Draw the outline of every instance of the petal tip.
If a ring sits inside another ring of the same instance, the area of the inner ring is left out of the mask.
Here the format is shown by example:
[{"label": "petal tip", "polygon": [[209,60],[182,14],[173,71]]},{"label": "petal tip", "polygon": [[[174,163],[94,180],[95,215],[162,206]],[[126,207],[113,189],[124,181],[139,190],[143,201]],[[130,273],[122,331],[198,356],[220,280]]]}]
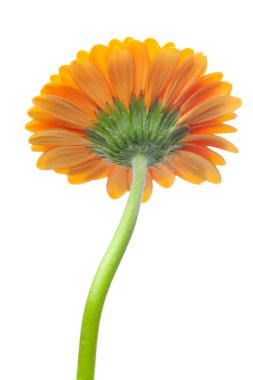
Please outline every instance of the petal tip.
[{"label": "petal tip", "polygon": [[40,156],[36,163],[37,168],[41,170],[43,170],[47,169],[44,164],[43,161],[43,159],[42,161]]}]

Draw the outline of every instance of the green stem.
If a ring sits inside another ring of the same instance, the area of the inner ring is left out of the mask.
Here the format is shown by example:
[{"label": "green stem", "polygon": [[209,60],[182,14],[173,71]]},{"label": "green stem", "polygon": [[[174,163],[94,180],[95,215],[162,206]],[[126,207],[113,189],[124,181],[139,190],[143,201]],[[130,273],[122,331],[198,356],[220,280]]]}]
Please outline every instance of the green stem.
[{"label": "green stem", "polygon": [[97,271],[91,286],[86,303],[83,318],[81,329],[77,374],[77,380],[94,380],[97,340],[100,320],[105,299],[112,281],[126,249],[132,235],[135,226],[139,211],[146,177],[146,158],[140,155],[136,155],[132,160],[133,174],[133,180],[129,197],[123,214],[117,229],[104,257],[103,258]]}]

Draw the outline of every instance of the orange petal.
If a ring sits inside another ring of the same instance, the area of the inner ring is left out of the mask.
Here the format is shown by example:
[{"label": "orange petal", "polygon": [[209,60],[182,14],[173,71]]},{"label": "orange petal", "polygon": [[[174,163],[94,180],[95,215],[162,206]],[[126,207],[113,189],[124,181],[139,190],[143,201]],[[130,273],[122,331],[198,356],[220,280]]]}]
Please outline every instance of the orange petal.
[{"label": "orange petal", "polygon": [[117,39],[113,39],[107,44],[109,45],[107,45],[110,51],[112,51],[118,48],[122,48],[123,46],[123,42]]},{"label": "orange petal", "polygon": [[81,59],[87,61],[91,60],[90,59],[89,54],[89,52],[81,50],[81,51],[78,52],[76,56],[76,58]]},{"label": "orange petal", "polygon": [[59,174],[65,174],[65,175],[69,173],[69,168],[62,168],[58,169],[55,169],[54,171]]},{"label": "orange petal", "polygon": [[177,65],[179,59],[180,53],[179,51],[173,48],[168,49],[164,50],[157,54],[153,60],[151,61],[147,77],[145,93],[145,100],[147,107],[150,107],[153,101],[155,101],[161,94],[165,88],[168,82],[172,76]]},{"label": "orange petal", "polygon": [[73,145],[84,145],[86,141],[83,135],[75,132],[62,129],[47,129],[35,133],[28,139],[31,144],[44,146]]},{"label": "orange petal", "polygon": [[237,129],[229,125],[223,124],[211,124],[210,125],[209,123],[205,125],[205,124],[194,126],[190,126],[189,133],[192,134],[207,134],[226,133],[232,133],[237,131]]},{"label": "orange petal", "polygon": [[180,97],[177,101],[175,105],[178,110],[181,106],[181,105],[185,103],[193,94],[197,92],[201,89],[204,88],[210,84],[214,82],[218,82],[222,80],[223,74],[219,72],[214,72],[216,73],[211,73],[204,76],[195,81]]},{"label": "orange petal", "polygon": [[35,152],[44,152],[52,148],[54,146],[44,146],[36,145],[32,145],[31,150]]},{"label": "orange petal", "polygon": [[87,182],[96,179],[100,179],[105,177],[110,173],[111,169],[111,165],[107,165],[101,161],[92,167],[84,173],[75,175],[68,175],[68,180],[70,184],[79,184]]},{"label": "orange petal", "polygon": [[42,95],[34,98],[32,103],[41,110],[55,117],[60,119],[71,123],[76,125],[77,127],[81,129],[90,124],[90,120],[87,116],[87,112],[80,106],[69,100],[55,96],[47,95]]},{"label": "orange petal", "polygon": [[194,54],[194,51],[192,49],[188,48],[181,50],[180,54],[180,58],[179,63],[181,64],[191,56],[195,55]]},{"label": "orange petal", "polygon": [[[174,173],[169,169],[167,165],[163,164],[157,164],[155,168],[151,168],[150,171],[153,179],[160,185],[166,188],[169,188],[174,183],[175,177]],[[158,168],[158,170],[154,169],[157,168]]]},{"label": "orange petal", "polygon": [[203,177],[208,181],[216,184],[221,182],[221,176],[216,166],[202,156],[196,154],[188,151],[181,151],[183,150],[177,152],[182,155],[184,159],[185,159],[190,163],[201,171],[202,171]]},{"label": "orange petal", "polygon": [[106,79],[109,86],[112,94],[115,95],[114,91],[109,78],[108,71],[108,61],[110,54],[110,50],[105,46],[101,44],[99,44],[92,47],[90,54],[90,60],[101,72]]},{"label": "orange petal", "polygon": [[83,124],[82,126],[60,119],[49,114],[44,111],[41,110],[36,107],[32,107],[28,112],[28,115],[35,120],[37,124],[31,124],[27,125],[27,128],[35,128],[39,127],[41,129],[55,128],[56,126],[61,128],[72,129],[79,129],[83,130]]},{"label": "orange petal", "polygon": [[[28,122],[25,127],[28,131],[35,132],[52,128],[54,128],[57,126],[50,124],[42,123],[38,121],[34,120]],[[63,126],[62,128],[64,128]]]},{"label": "orange petal", "polygon": [[123,42],[125,46],[127,46],[133,41],[135,40],[131,37],[126,37]]},{"label": "orange petal", "polygon": [[94,119],[95,115],[96,107],[94,103],[89,99],[83,91],[76,87],[71,86],[63,83],[49,83],[45,85],[41,91],[41,94],[46,95],[53,95],[67,99],[82,106],[85,110],[87,112],[87,116],[92,119]]},{"label": "orange petal", "polygon": [[134,77],[135,73],[134,60],[132,55],[130,51],[125,48],[121,48],[123,49],[118,49],[112,52],[109,58],[108,65],[108,71],[110,79],[116,94],[119,99],[127,109],[129,107],[130,97],[133,91],[134,85]]},{"label": "orange petal", "polygon": [[[78,175],[86,173],[88,171],[92,170],[96,167],[101,165],[101,159],[97,156],[91,152],[87,155],[87,156],[85,160],[80,164],[73,166],[67,169],[64,174],[73,175]],[[61,169],[60,169],[56,171],[59,172],[59,170],[63,170]]]},{"label": "orange petal", "polygon": [[153,188],[152,179],[151,175],[149,170],[147,170],[146,176],[146,180],[143,194],[142,201],[143,203],[147,201],[150,197],[152,193]]},{"label": "orange petal", "polygon": [[176,175],[189,182],[195,184],[201,184],[204,180],[204,179],[201,172],[193,166],[186,160],[180,156],[178,155],[171,158],[170,157],[170,162],[173,166],[175,175]]},{"label": "orange petal", "polygon": [[162,49],[171,48],[175,48],[175,44],[173,42],[169,42],[165,44],[162,48]]},{"label": "orange petal", "polygon": [[225,115],[230,114],[241,105],[241,100],[235,97],[231,96],[221,96],[216,98],[210,99],[198,105],[179,118],[178,123],[189,123],[193,124],[203,122],[201,123],[211,120],[216,119]]},{"label": "orange petal", "polygon": [[92,63],[79,60],[77,60],[71,63],[71,73],[74,79],[80,88],[86,93],[89,98],[93,101],[101,108],[105,110],[107,109],[107,104],[112,106],[113,102],[111,93],[106,81],[105,77],[103,75]]},{"label": "orange petal", "polygon": [[200,146],[191,144],[186,144],[180,149],[183,150],[184,150],[192,152],[197,154],[205,158],[215,165],[223,165],[225,164],[225,160],[224,159],[221,155],[214,151],[204,146]]},{"label": "orange petal", "polygon": [[213,98],[223,96],[229,96],[232,89],[232,85],[230,83],[226,82],[214,82],[201,88],[190,96],[189,97],[182,105],[180,109],[180,114],[182,115],[188,112],[193,108]]},{"label": "orange petal", "polygon": [[186,59],[178,66],[176,71],[171,82],[165,92],[163,100],[164,104],[168,106],[172,104],[176,104],[178,100],[182,95],[198,78],[202,76],[205,70],[207,63],[205,56],[191,55]]},{"label": "orange petal", "polygon": [[146,46],[140,42],[136,40],[134,40],[129,43],[128,49],[131,51],[134,59],[135,68],[134,89],[134,93],[138,98],[142,91],[144,92],[147,73],[149,66],[149,57]]},{"label": "orange petal", "polygon": [[59,74],[63,82],[67,84],[72,86],[77,87],[77,86],[71,74],[70,70],[70,66],[68,65],[64,65],[59,68]]},{"label": "orange petal", "polygon": [[58,75],[51,75],[50,78],[51,81],[55,83],[62,83],[62,80],[60,76]]},{"label": "orange petal", "polygon": [[124,168],[119,166],[115,166],[112,170],[108,176],[107,185],[107,190],[108,194],[111,198],[116,199],[120,197],[128,190],[127,185],[127,169]]},{"label": "orange petal", "polygon": [[150,60],[152,60],[156,54],[157,54],[161,51],[161,47],[160,46],[156,40],[152,38],[148,38],[142,43],[146,46],[149,56]]},{"label": "orange petal", "polygon": [[190,135],[185,138],[184,138],[182,142],[192,143],[197,145],[210,146],[225,150],[236,153],[238,150],[232,143],[222,137],[214,135]]},{"label": "orange petal", "polygon": [[80,146],[62,146],[60,147],[56,147],[49,150],[42,154],[39,158],[37,162],[37,167],[40,169],[44,169],[48,170],[51,169],[57,169],[74,166],[82,163],[90,152],[90,149]]},{"label": "orange petal", "polygon": [[74,166],[64,168],[56,169],[54,171],[60,174],[77,175],[85,173],[86,171],[96,167],[94,166],[101,162],[101,158],[99,157],[95,154],[90,151],[81,163]]},{"label": "orange petal", "polygon": [[194,127],[194,128],[201,125],[207,125],[220,124],[227,121],[235,119],[238,116],[234,113],[230,113],[225,115],[224,116],[212,119],[205,122],[192,123],[190,124],[191,128]]},{"label": "orange petal", "polygon": [[199,183],[206,180],[213,183],[217,183],[221,182],[221,176],[218,170],[215,165],[214,165],[208,160],[196,154],[189,151],[181,151],[183,150],[179,151],[178,150],[179,156],[173,157],[174,163],[175,173],[190,182]]}]

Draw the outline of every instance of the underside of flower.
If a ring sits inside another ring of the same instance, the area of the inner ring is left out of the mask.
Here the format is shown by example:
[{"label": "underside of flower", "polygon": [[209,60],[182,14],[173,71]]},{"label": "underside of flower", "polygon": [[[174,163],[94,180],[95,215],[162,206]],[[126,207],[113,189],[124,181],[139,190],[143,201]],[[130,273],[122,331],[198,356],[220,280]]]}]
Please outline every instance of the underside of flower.
[{"label": "underside of flower", "polygon": [[27,124],[27,130],[34,132],[29,141],[34,151],[43,152],[36,165],[41,169],[53,170],[61,174],[66,174],[71,185],[107,177],[107,192],[113,198],[118,198],[130,189],[132,181],[132,170],[131,161],[134,155],[143,154],[147,161],[146,182],[142,201],[149,199],[153,186],[153,180],[163,187],[171,187],[176,176],[195,184],[206,182],[219,183],[222,179],[216,165],[224,165],[225,161],[212,147],[237,153],[237,149],[231,142],[217,135],[237,131],[234,127],[225,123],[236,117],[235,111],[241,104],[241,100],[231,95],[232,85],[222,80],[223,75],[219,72],[205,74],[208,59],[201,53],[196,53],[191,49],[178,50],[172,42],[160,46],[155,39],[149,38],[142,42],[129,37],[123,41],[113,40],[106,46],[100,44],[93,47],[90,52],[80,51],[74,61],[69,65],[60,66],[59,74],[51,76],[51,82],[44,86],[40,95],[33,99],[34,107],[29,110],[29,115],[33,120]]},{"label": "underside of flower", "polygon": [[94,122],[94,126],[86,130],[87,138],[92,144],[87,144],[96,154],[112,163],[128,168],[132,168],[132,160],[135,155],[140,154],[146,158],[147,162],[147,167],[154,167],[160,163],[170,165],[168,160],[182,146],[180,142],[187,134],[187,126],[183,125],[177,125],[179,114],[178,110],[166,109],[160,101],[155,101],[149,109],[147,109],[142,96],[138,99],[132,96],[128,111],[119,100],[115,99],[113,107],[110,107],[108,112],[101,110],[98,117]]}]

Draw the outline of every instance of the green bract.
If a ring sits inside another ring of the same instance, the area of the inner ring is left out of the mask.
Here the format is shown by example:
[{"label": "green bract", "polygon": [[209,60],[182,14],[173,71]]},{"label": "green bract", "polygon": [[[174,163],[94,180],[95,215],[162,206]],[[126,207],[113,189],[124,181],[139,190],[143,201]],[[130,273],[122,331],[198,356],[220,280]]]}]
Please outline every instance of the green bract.
[{"label": "green bract", "polygon": [[93,126],[86,130],[88,140],[92,143],[87,145],[99,156],[106,159],[110,162],[126,167],[132,167],[132,160],[135,155],[140,154],[146,158],[147,162],[147,167],[152,167],[159,163],[168,163],[168,159],[181,146],[180,142],[187,133],[187,125],[176,126],[179,116],[179,111],[166,108],[158,101],[154,102],[150,109],[146,108],[144,101],[142,97],[138,99],[132,96],[129,109],[128,111],[119,100],[115,99],[114,103],[114,107],[110,107],[108,112],[100,110],[97,118],[94,122]]}]

